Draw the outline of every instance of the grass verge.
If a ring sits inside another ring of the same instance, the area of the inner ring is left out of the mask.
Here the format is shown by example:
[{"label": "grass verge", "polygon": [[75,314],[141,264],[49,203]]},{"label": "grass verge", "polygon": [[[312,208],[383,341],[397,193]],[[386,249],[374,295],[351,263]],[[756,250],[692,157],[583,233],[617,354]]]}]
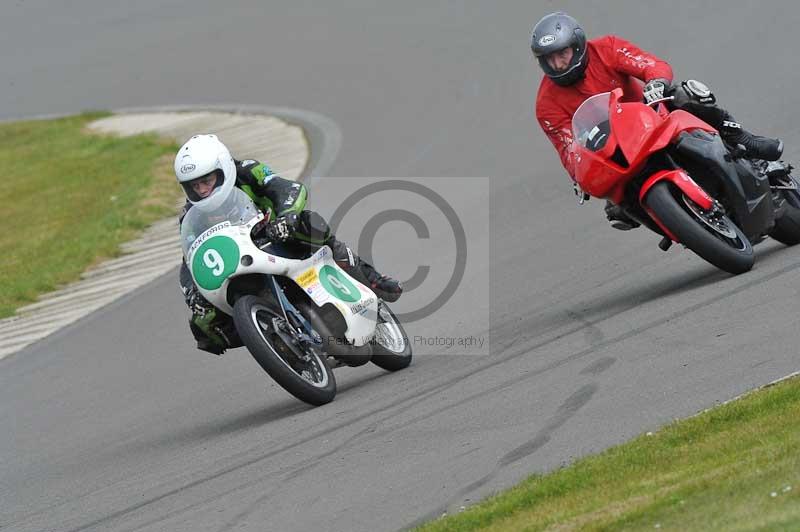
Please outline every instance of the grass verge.
[{"label": "grass verge", "polygon": [[427,524],[418,529],[426,532],[488,530],[494,531],[543,530],[619,531],[636,530],[662,530],[689,531],[800,530],[800,378],[794,378],[686,420],[676,422],[649,436],[645,435],[547,475],[531,477],[519,485],[462,512]]},{"label": "grass verge", "polygon": [[120,243],[132,238],[151,222],[174,213],[180,191],[172,174],[172,159],[178,147],[151,134],[124,138],[88,133],[85,126],[108,113],[88,113],[54,120],[0,123],[0,165],[4,178],[5,201],[0,216],[3,229],[0,233],[0,318],[11,316],[15,309],[34,301],[38,296],[77,279],[86,268],[99,261],[118,255]]}]

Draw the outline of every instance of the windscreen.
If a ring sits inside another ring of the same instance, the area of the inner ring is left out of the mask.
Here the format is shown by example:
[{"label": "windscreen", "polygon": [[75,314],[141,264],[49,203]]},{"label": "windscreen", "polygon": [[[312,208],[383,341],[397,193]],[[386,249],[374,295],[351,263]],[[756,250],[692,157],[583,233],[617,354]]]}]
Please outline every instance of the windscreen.
[{"label": "windscreen", "polygon": [[233,226],[246,225],[255,217],[259,215],[259,210],[247,194],[238,188],[234,187],[229,195],[219,207],[210,211],[205,211],[193,206],[184,217],[180,227],[182,249],[185,256],[194,241],[209,229],[222,224]]},{"label": "windscreen", "polygon": [[611,94],[607,92],[593,96],[584,101],[574,114],[572,122],[573,137],[575,142],[592,151],[597,151],[604,146],[610,134],[609,109]]}]

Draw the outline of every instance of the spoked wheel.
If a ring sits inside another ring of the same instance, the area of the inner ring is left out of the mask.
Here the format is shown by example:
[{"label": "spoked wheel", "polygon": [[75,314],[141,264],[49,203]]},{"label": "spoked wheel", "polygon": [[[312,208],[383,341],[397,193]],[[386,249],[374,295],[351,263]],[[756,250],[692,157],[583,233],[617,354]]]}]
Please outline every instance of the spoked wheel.
[{"label": "spoked wheel", "polygon": [[296,341],[284,317],[273,312],[264,301],[257,297],[248,295],[240,298],[234,306],[234,322],[242,341],[259,364],[280,386],[299,399],[313,405],[321,405],[332,401],[336,393],[335,379],[326,357],[319,349],[308,343]]},{"label": "spoked wheel", "polygon": [[371,361],[378,366],[389,371],[395,371],[406,368],[412,361],[412,349],[402,325],[385,302],[379,300],[378,313],[378,322],[376,326],[375,338],[372,345],[373,355]]},{"label": "spoked wheel", "polygon": [[680,200],[672,193],[672,186],[667,182],[659,182],[647,194],[645,201],[664,226],[692,251],[710,263],[727,272],[737,274],[749,271],[754,263],[753,249],[749,240],[717,204],[710,210],[704,209],[684,195],[680,193]]}]

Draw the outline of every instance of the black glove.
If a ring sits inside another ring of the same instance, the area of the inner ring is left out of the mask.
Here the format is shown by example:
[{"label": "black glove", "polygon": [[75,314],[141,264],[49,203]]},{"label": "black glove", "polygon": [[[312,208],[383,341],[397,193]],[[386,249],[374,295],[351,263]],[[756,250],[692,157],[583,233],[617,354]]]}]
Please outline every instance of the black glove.
[{"label": "black glove", "polygon": [[654,101],[662,99],[668,96],[671,90],[671,82],[664,78],[655,78],[646,83],[643,88],[643,92],[645,103],[650,103]]},{"label": "black glove", "polygon": [[289,239],[299,223],[299,216],[295,213],[291,213],[278,218],[267,226],[266,233],[269,238],[274,241],[285,241]]}]

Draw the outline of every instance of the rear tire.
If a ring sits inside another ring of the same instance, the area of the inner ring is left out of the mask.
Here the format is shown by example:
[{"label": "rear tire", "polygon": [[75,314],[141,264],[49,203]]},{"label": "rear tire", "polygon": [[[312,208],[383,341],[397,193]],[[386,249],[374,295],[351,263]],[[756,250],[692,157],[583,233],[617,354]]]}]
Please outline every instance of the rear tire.
[{"label": "rear tire", "polygon": [[769,234],[770,237],[786,245],[791,246],[800,243],[800,210],[786,202],[784,212],[781,217],[776,220],[775,226]]},{"label": "rear tire", "polygon": [[[299,347],[287,345],[275,331],[276,321],[286,321],[270,309],[266,301],[251,295],[245,295],[235,302],[233,315],[234,323],[242,341],[259,364],[278,384],[295,397],[307,403],[317,406],[332,402],[336,393],[336,382],[332,371],[324,354],[313,348],[307,348],[307,352],[301,352]],[[308,362],[299,357],[298,353],[307,357]]]},{"label": "rear tire", "polygon": [[388,371],[397,371],[408,367],[412,360],[412,349],[402,325],[385,302],[379,300],[379,322],[377,326],[375,339],[372,343],[373,356],[371,361],[376,365]]},{"label": "rear tire", "polygon": [[[645,202],[663,225],[685,245],[695,253],[716,267],[733,274],[748,272],[754,264],[753,246],[739,228],[726,216],[720,216],[718,225],[723,231],[716,229],[690,207],[690,200],[673,196],[673,184],[663,181],[656,184],[646,195]],[[698,209],[703,210],[698,206],[694,206]]]}]

